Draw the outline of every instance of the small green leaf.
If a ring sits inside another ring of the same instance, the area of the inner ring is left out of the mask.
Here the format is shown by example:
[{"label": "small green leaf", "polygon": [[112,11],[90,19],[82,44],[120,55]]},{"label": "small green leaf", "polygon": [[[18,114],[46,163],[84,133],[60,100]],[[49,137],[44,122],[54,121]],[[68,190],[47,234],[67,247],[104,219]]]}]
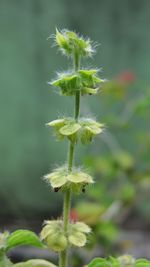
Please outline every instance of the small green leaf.
[{"label": "small green leaf", "polygon": [[19,246],[28,245],[37,247],[41,248],[44,247],[39,238],[34,232],[27,230],[18,230],[16,231],[11,234],[10,235],[7,240],[7,248],[5,249],[9,250],[15,247]]},{"label": "small green leaf", "polygon": [[119,262],[118,259],[110,256],[108,259],[109,260],[107,261],[111,263],[111,267],[121,267]]},{"label": "small green leaf", "polygon": [[25,262],[14,264],[13,267],[58,267],[52,263],[49,262],[45,260],[39,259],[32,259],[34,260],[29,260]]},{"label": "small green leaf", "polygon": [[135,267],[150,267],[150,261],[149,261],[145,259],[138,259],[137,261],[136,259]]},{"label": "small green leaf", "polygon": [[111,267],[111,266],[107,261],[106,259],[100,258],[96,258],[92,260],[88,265],[88,267]]}]

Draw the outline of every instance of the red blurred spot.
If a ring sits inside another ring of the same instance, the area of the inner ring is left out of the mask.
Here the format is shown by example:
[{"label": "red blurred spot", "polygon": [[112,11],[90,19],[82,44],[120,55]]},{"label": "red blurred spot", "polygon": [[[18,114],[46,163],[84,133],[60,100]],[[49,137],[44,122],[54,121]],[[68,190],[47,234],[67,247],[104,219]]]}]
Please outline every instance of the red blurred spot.
[{"label": "red blurred spot", "polygon": [[73,208],[70,212],[70,220],[74,222],[76,222],[78,219],[78,215],[76,210],[74,209]]},{"label": "red blurred spot", "polygon": [[133,83],[131,82],[135,81],[135,74],[131,71],[125,71],[121,73],[117,78],[118,81],[124,83]]}]

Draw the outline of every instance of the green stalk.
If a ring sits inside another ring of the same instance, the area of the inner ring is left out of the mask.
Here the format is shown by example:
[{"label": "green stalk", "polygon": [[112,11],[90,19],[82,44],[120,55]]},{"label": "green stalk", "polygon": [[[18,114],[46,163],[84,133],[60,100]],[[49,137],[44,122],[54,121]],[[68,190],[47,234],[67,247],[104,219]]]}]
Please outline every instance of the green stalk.
[{"label": "green stalk", "polygon": [[[67,236],[69,220],[71,203],[71,191],[69,188],[65,193],[63,207],[63,216],[64,232],[66,236]],[[69,143],[68,162],[68,170],[69,172],[72,171],[73,164],[74,158],[75,142],[71,141]],[[67,249],[63,251],[62,251],[59,256],[59,267],[67,267],[68,265],[68,249]],[[77,91],[75,97],[75,112],[74,117],[76,121],[78,121],[80,109],[80,91]],[[75,52],[74,57],[74,69],[76,72],[79,68],[79,56],[77,52]]]},{"label": "green stalk", "polygon": [[[75,120],[78,121],[79,114],[80,110],[80,93],[79,89],[76,93],[75,98]],[[78,71],[80,63],[79,55],[78,52],[75,52],[74,57],[74,70],[77,71]]]}]

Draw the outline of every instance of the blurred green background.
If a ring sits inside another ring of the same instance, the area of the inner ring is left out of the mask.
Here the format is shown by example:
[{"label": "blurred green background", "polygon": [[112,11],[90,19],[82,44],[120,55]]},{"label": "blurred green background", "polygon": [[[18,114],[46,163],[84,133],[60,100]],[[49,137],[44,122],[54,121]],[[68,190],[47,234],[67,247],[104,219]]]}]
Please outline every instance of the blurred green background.
[{"label": "blurred green background", "polygon": [[[61,196],[50,191],[47,185],[40,178],[50,170],[56,163],[61,165],[66,159],[67,143],[56,142],[50,131],[45,127],[45,123],[56,118],[61,114],[72,114],[73,108],[73,99],[68,97],[61,97],[46,83],[55,77],[55,71],[67,69],[71,64],[57,52],[57,48],[51,48],[53,44],[51,39],[47,40],[48,36],[54,33],[56,25],[59,29],[66,28],[76,31],[99,43],[97,55],[90,61],[85,63],[85,66],[95,66],[102,69],[101,76],[105,78],[114,80],[122,72],[129,70],[135,75],[135,83],[128,89],[127,94],[120,99],[111,94],[103,94],[98,97],[86,97],[82,102],[82,114],[96,114],[96,117],[107,124],[108,129],[123,148],[137,160],[138,169],[149,172],[148,164],[150,159],[149,116],[149,107],[142,113],[131,116],[130,127],[121,128],[114,124],[115,120],[127,107],[131,107],[135,100],[147,96],[150,88],[150,58],[149,54],[150,40],[149,30],[150,26],[150,1],[146,0],[85,0],[25,0],[0,0],[0,113],[1,119],[0,142],[0,218],[16,218],[26,220],[40,215],[43,219],[48,214],[57,215],[61,213]],[[112,155],[105,144],[112,143],[112,139],[109,134],[105,134],[102,141],[96,140],[94,144],[87,147],[79,147],[76,158],[77,162],[86,162],[85,153],[94,157],[107,153]],[[142,150],[142,154],[136,152]]]}]

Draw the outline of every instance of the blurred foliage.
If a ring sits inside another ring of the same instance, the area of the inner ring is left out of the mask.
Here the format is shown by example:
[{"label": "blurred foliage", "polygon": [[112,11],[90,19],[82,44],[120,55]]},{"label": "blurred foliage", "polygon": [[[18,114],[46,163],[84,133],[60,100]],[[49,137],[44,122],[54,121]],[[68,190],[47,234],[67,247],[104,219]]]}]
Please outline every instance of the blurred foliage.
[{"label": "blurred foliage", "polygon": [[[1,215],[13,216],[24,219],[39,214],[51,212],[57,217],[60,212],[57,195],[53,193],[49,194],[49,188],[44,185],[41,178],[54,164],[56,160],[62,162],[67,151],[60,144],[54,143],[54,139],[50,138],[50,134],[43,124],[55,118],[56,106],[59,107],[58,114],[68,114],[72,106],[70,100],[60,98],[52,93],[46,82],[50,80],[60,60],[50,48],[52,44],[51,40],[46,41],[47,37],[54,32],[56,26],[62,28],[69,28],[90,36],[93,40],[97,40],[101,45],[98,49],[95,65],[104,66],[104,77],[110,77],[110,81],[100,96],[100,103],[97,98],[93,99],[89,97],[83,101],[82,114],[90,114],[92,109],[101,122],[106,123],[107,127],[101,145],[98,140],[88,148],[87,154],[91,154],[85,161],[89,168],[96,174],[97,186],[90,189],[89,198],[107,208],[115,197],[127,205],[135,201],[137,211],[148,217],[149,205],[148,197],[149,193],[149,166],[150,152],[148,148],[150,143],[149,126],[149,59],[148,55],[150,42],[147,32],[149,32],[149,14],[150,2],[146,1],[93,0],[95,1],[86,0],[86,10],[85,1],[77,0],[46,1],[38,0],[0,0],[0,29],[1,33],[0,50],[0,70],[1,74],[0,81],[0,108],[1,120],[0,143],[0,201],[2,206]],[[134,78],[130,73],[126,73],[126,82],[122,81],[122,77],[112,78],[125,69],[132,69],[136,74],[137,82],[131,87],[126,86],[128,82],[131,83]],[[84,151],[82,147],[78,153],[77,161],[81,160]],[[60,72],[64,67],[64,59],[62,58]],[[118,153],[118,146],[122,148]]]},{"label": "blurred foliage", "polygon": [[[150,140],[145,138],[145,133],[144,126],[149,127],[148,122],[147,114],[150,110],[150,106],[149,93],[144,95],[139,90],[139,96],[135,99],[132,95],[133,86],[136,81],[133,72],[123,72],[117,79],[108,82],[102,89],[103,94],[99,100],[101,105],[105,105],[109,101],[107,93],[109,89],[112,95],[111,100],[111,106],[107,104],[107,111],[101,120],[103,122],[107,122],[105,130],[101,138],[95,142],[93,152],[89,151],[84,161],[85,165],[91,172],[95,178],[96,185],[91,186],[87,192],[87,201],[77,203],[75,209],[79,219],[91,225],[93,230],[93,234],[87,247],[94,247],[98,244],[103,247],[105,255],[113,251],[113,247],[116,243],[120,231],[122,227],[130,227],[135,216],[137,222],[134,222],[134,227],[148,227],[150,222],[150,204],[149,200],[150,190],[150,171],[149,162],[145,160],[145,154],[149,153],[150,159],[150,151],[147,149],[150,144]],[[118,101],[121,101],[122,105],[120,112],[114,108],[118,105]],[[126,133],[130,148],[122,136],[123,132]],[[138,141],[139,135],[143,139],[142,146],[142,151]],[[128,109],[129,103],[135,101],[131,109]],[[139,126],[144,119],[142,132]],[[117,132],[120,132],[121,138],[116,138]],[[137,109],[142,106],[142,113]],[[137,143],[136,150],[134,150],[134,143]],[[137,119],[139,124],[133,124]],[[97,154],[94,152],[99,148]],[[128,116],[129,111],[132,116]],[[108,117],[111,113],[111,119]],[[125,95],[127,100],[124,100]],[[138,83],[137,88],[138,91]]]}]

